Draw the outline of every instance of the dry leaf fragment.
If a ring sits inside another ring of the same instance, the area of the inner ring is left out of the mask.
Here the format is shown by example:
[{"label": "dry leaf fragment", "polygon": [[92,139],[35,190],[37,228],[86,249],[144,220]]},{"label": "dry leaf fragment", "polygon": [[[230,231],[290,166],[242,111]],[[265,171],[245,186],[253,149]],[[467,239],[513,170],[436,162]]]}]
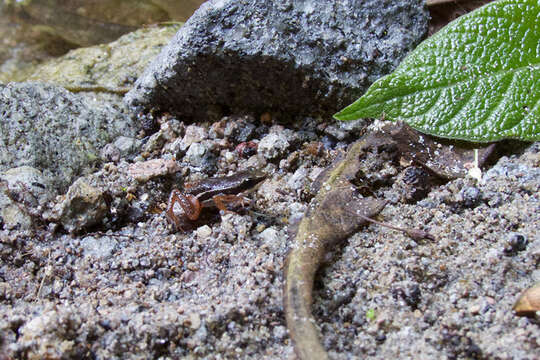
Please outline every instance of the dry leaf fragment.
[{"label": "dry leaf fragment", "polygon": [[527,316],[534,315],[535,312],[540,311],[540,283],[538,283],[523,292],[513,307],[513,309],[517,315],[522,316]]}]

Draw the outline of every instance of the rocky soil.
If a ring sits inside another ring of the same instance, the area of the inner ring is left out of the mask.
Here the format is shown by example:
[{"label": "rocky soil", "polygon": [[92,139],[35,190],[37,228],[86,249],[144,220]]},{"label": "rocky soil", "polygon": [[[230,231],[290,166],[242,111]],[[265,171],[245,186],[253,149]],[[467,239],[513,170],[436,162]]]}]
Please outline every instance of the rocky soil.
[{"label": "rocky soil", "polygon": [[[113,198],[108,210],[98,215],[84,207],[70,216],[81,221],[60,227],[39,223],[29,230],[3,230],[1,237],[0,297],[3,305],[0,311],[3,351],[13,358],[99,358],[103,359],[170,358],[294,358],[284,321],[282,303],[282,267],[287,248],[287,225],[302,216],[310,197],[310,183],[358,131],[310,121],[292,128],[262,124],[250,117],[230,117],[213,124],[186,125],[173,118],[161,124],[161,130],[146,142],[148,157],[179,159],[181,169],[157,170],[151,166],[144,170],[148,176],[134,180],[134,171],[124,158],[105,164],[101,170],[80,180]],[[400,233],[371,224],[338,249],[317,278],[314,312],[321,326],[325,346],[336,359],[363,356],[371,358],[478,358],[529,359],[539,356],[537,320],[515,316],[511,308],[519,293],[539,279],[538,263],[540,258],[539,214],[540,147],[537,143],[518,155],[505,156],[484,173],[482,180],[458,179],[434,188],[425,198],[415,203],[405,203],[397,181],[389,181],[376,191],[391,202],[378,218],[397,225],[423,227],[437,236],[435,241],[416,242]],[[162,212],[169,190],[182,182],[216,174],[229,174],[254,166],[263,169],[269,176],[250,196],[253,205],[241,213],[211,213],[190,232],[174,232]],[[385,180],[398,178],[405,168],[390,161],[373,175]],[[259,148],[254,156],[241,152],[236,145],[246,141],[258,142]],[[148,148],[153,140],[162,137],[161,146]],[[63,228],[69,228],[79,234],[67,234]],[[365,167],[382,166],[379,161]]]},{"label": "rocky soil", "polygon": [[[289,247],[287,234],[301,218],[314,195],[312,185],[319,174],[355,140],[382,127],[380,121],[362,120],[340,124],[326,116],[297,116],[293,122],[273,112],[228,114],[213,121],[204,116],[197,121],[169,113],[135,113],[122,103],[122,94],[165,43],[162,36],[171,29],[152,28],[128,35],[100,56],[103,47],[80,49],[39,68],[32,80],[46,80],[57,85],[30,82],[1,85],[2,106],[0,170],[0,359],[296,359],[283,314],[283,264]],[[367,155],[356,184],[362,192],[389,202],[376,219],[403,227],[415,227],[430,231],[436,240],[414,240],[399,232],[371,223],[334,250],[316,277],[313,311],[326,349],[332,358],[407,359],[540,359],[540,315],[518,316],[511,309],[521,292],[540,281],[540,143],[505,142],[489,159],[479,179],[466,175],[469,164],[460,163],[459,178],[445,179],[425,172],[392,148]],[[249,204],[235,212],[204,209],[200,218],[179,231],[164,216],[170,191],[192,181],[237,173],[256,168],[268,174],[265,180],[245,195]],[[30,94],[40,95],[41,102],[19,101]],[[97,74],[73,60],[81,55]],[[128,54],[141,55],[145,60],[125,61]],[[42,124],[33,134],[29,124]],[[440,145],[441,155],[453,148]],[[106,78],[107,68],[117,69]]]}]

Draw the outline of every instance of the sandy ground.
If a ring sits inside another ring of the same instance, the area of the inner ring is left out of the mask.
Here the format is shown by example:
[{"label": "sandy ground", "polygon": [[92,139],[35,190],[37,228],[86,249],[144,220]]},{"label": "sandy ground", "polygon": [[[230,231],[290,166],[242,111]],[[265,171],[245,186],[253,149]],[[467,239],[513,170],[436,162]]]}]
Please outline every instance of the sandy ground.
[{"label": "sandy ground", "polygon": [[[201,124],[186,131],[182,124],[178,138],[189,142],[198,133],[197,142],[213,150],[216,174],[227,174],[252,166],[263,168],[269,177],[250,195],[252,206],[239,213],[211,213],[187,232],[174,232],[161,210],[175,178],[193,179],[209,175],[195,171],[189,151],[179,160],[192,163],[174,176],[153,178],[132,191],[146,213],[136,221],[115,222],[106,217],[101,225],[72,236],[59,227],[45,224],[32,231],[0,231],[0,359],[226,359],[260,359],[295,358],[284,320],[282,301],[282,268],[288,246],[287,226],[300,218],[312,196],[309,185],[320,172],[355,135],[355,130],[337,130],[318,124],[318,131],[307,134],[301,124],[288,130],[262,125],[250,118],[242,125],[232,125],[234,119],[224,119],[219,125]],[[377,218],[397,225],[429,229],[437,240],[416,242],[396,231],[370,224],[328,257],[328,264],[320,271],[315,284],[314,313],[321,330],[323,343],[333,358],[486,359],[532,359],[540,357],[538,318],[517,317],[511,309],[520,292],[540,280],[540,229],[540,147],[537,142],[521,153],[501,157],[493,167],[484,171],[482,180],[458,179],[436,186],[416,204],[400,201],[399,174],[404,170],[400,164],[388,163],[371,175],[386,179],[376,193],[391,202]],[[240,143],[239,130],[247,124],[254,124],[253,139],[260,144],[269,134],[278,133],[289,143],[284,147],[271,145],[245,158],[227,143]],[[122,160],[105,166],[98,175],[112,183],[122,181]],[[154,149],[153,155],[164,158],[176,139],[172,138]],[[331,143],[335,150],[316,147],[341,131],[343,140]],[[219,126],[237,130],[219,132]]]}]

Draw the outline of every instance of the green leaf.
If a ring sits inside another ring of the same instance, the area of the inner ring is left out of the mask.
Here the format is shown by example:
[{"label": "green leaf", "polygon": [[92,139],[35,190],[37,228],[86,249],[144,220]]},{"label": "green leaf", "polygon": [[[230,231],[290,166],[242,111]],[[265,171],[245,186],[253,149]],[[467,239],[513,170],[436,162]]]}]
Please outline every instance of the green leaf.
[{"label": "green leaf", "polygon": [[382,116],[387,119],[402,120],[422,132],[442,137],[482,142],[511,138],[526,140],[540,140],[540,0],[498,0],[459,18],[419,45],[397,68],[393,73],[376,81],[361,98],[335,115],[338,120],[351,120],[361,118]]}]

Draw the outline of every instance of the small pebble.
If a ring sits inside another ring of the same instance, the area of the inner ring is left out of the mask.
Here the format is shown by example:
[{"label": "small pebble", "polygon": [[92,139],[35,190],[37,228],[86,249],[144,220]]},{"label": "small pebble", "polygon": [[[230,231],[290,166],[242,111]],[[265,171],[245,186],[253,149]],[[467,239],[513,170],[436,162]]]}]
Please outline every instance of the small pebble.
[{"label": "small pebble", "polygon": [[212,233],[212,229],[207,225],[204,225],[196,229],[196,234],[198,238],[200,238],[204,239],[209,237]]},{"label": "small pebble", "polygon": [[513,232],[507,235],[506,244],[504,250],[505,255],[512,256],[517,254],[517,252],[524,251],[526,248],[528,243],[527,239],[523,234]]}]

